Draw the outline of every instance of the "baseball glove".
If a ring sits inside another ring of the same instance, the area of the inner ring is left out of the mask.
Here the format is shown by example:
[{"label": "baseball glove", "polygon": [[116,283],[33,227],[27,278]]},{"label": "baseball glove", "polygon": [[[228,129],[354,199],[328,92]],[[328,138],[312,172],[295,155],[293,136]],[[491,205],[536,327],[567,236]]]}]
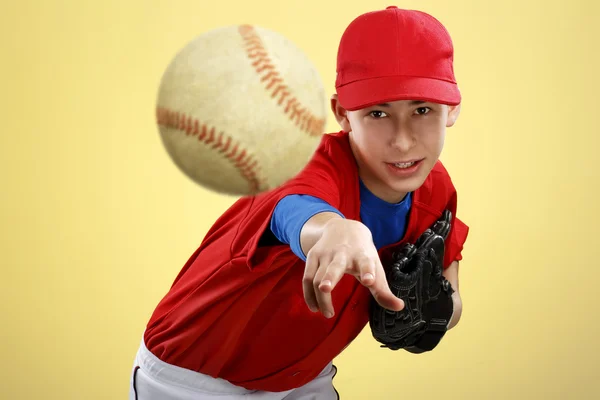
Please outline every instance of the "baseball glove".
[{"label": "baseball glove", "polygon": [[405,308],[398,312],[385,309],[373,300],[370,306],[370,328],[375,339],[385,347],[395,350],[404,349],[412,353],[420,353],[433,350],[441,340],[445,333],[453,312],[452,294],[454,290],[442,274],[446,239],[450,231],[451,213],[447,209],[433,226],[425,231],[414,244],[406,244],[392,256],[393,264],[386,271],[387,281],[393,293],[405,302]]}]

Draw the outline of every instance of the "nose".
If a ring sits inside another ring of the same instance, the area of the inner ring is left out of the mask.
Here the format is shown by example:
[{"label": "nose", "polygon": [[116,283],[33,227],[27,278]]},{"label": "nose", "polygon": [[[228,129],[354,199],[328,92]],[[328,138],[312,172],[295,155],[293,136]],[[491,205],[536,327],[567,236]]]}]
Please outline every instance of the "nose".
[{"label": "nose", "polygon": [[411,148],[415,146],[416,142],[415,136],[409,129],[403,128],[402,129],[398,129],[392,139],[391,146],[397,149],[402,152],[408,152]]}]

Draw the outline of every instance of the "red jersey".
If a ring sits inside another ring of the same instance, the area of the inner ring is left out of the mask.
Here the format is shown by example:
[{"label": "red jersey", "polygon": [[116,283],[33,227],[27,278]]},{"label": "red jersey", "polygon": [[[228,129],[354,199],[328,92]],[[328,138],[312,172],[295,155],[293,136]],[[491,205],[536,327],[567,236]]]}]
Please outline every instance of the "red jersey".
[{"label": "red jersey", "polygon": [[[332,292],[332,301],[336,314],[329,320],[320,313],[312,313],[305,303],[302,284],[305,263],[293,253],[288,245],[279,243],[271,233],[269,223],[277,202],[288,194],[306,194],[320,198],[339,210],[346,218],[360,221],[360,206],[358,169],[349,144],[348,133],[324,135],[312,158],[301,172],[282,186],[255,196],[242,197],[227,210],[209,230],[201,244],[182,269],[169,291],[156,308],[147,326],[144,337],[147,348],[164,362],[226,380],[236,385],[255,390],[282,391],[301,386],[314,378],[357,337],[369,321],[370,291],[350,275],[345,275]],[[452,261],[462,259],[461,253],[469,228],[456,217],[456,191],[445,169],[439,161],[420,188],[414,192],[406,234],[400,242],[382,248],[379,253],[384,265],[390,258],[394,247],[407,241],[413,242],[449,208],[453,215],[452,229],[448,238],[444,266],[448,267]]]}]

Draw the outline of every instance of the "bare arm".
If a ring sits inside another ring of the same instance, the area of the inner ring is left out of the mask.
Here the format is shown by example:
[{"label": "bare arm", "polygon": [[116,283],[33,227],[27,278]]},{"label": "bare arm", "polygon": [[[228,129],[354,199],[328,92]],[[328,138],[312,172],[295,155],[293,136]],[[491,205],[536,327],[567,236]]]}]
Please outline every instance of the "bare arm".
[{"label": "bare arm", "polygon": [[333,219],[343,219],[341,216],[333,212],[322,212],[317,214],[316,214],[305,223],[300,234],[300,241],[302,250],[306,256],[308,253],[321,237],[327,223]]},{"label": "bare arm", "polygon": [[462,312],[462,302],[459,291],[458,268],[459,264],[458,261],[454,261],[448,268],[443,271],[443,276],[449,281],[452,286],[454,290],[452,297],[454,305],[454,313],[450,322],[447,329],[452,329],[459,322]]}]

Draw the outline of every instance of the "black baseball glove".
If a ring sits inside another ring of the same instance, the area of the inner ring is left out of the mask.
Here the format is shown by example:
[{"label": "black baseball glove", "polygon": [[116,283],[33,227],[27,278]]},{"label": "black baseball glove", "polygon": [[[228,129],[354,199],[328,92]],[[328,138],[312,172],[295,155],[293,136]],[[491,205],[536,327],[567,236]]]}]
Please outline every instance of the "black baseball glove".
[{"label": "black baseball glove", "polygon": [[438,221],[421,235],[415,244],[406,244],[393,255],[393,264],[386,269],[387,281],[393,293],[405,302],[405,308],[398,312],[385,309],[372,299],[370,307],[370,328],[375,339],[385,347],[395,350],[404,349],[413,353],[420,353],[433,350],[444,336],[453,313],[452,287],[442,274],[446,239],[450,231],[451,213],[447,209]]}]

